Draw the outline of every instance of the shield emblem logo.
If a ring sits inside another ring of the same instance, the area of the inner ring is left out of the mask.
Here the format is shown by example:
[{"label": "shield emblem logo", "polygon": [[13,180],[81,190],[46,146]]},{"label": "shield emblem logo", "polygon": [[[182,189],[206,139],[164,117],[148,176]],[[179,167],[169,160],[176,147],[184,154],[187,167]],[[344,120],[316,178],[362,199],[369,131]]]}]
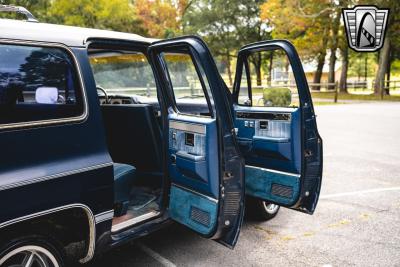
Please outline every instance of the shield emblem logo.
[{"label": "shield emblem logo", "polygon": [[350,10],[346,8],[342,10],[348,43],[353,50],[361,52],[371,52],[379,50],[383,45],[389,12],[389,9],[379,9],[374,6],[356,6]]}]

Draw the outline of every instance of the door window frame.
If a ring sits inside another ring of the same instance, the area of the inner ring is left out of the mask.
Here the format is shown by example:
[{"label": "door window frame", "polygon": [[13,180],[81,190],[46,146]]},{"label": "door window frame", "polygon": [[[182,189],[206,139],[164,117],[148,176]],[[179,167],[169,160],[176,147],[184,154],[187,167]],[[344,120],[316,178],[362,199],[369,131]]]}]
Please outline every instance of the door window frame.
[{"label": "door window frame", "polygon": [[[196,51],[194,51],[191,47],[187,47],[184,45],[179,45],[181,46],[170,47],[161,50],[157,56],[162,68],[162,70],[165,74],[168,85],[168,96],[170,101],[169,106],[171,106],[177,114],[188,116],[200,117],[215,118],[215,111],[211,103],[210,93],[212,95],[208,79],[207,81],[207,85],[203,78],[206,77],[205,74],[197,59]],[[202,115],[196,116],[194,114],[186,113],[179,111],[178,104],[177,104],[174,90],[172,81],[168,67],[168,65],[162,53],[166,54],[170,53],[173,54],[177,54],[188,55],[192,62],[201,85],[207,104],[208,109],[210,113],[210,116],[206,116]],[[176,47],[179,47],[177,52]],[[201,72],[204,73],[203,76]]]},{"label": "door window frame", "polygon": [[[259,52],[277,50],[282,50],[286,55],[292,68],[297,89],[299,97],[299,106],[295,108],[299,108],[312,103],[307,103],[307,97],[311,98],[311,96],[307,86],[306,90],[302,91],[303,87],[298,84],[307,84],[307,82],[304,75],[300,75],[296,74],[294,68],[300,67],[304,74],[304,71],[301,64],[297,66],[296,62],[293,62],[293,57],[298,55],[289,55],[288,52],[289,51],[286,46],[292,47],[293,45],[289,42],[285,40],[273,40],[271,41],[266,41],[255,44],[250,44],[243,47],[239,50],[237,63],[236,70],[235,80],[233,90],[233,98],[234,104],[239,106],[246,107],[258,107],[253,105],[251,82],[250,72],[248,60],[249,55],[254,52]],[[252,105],[248,106],[247,105],[239,104],[239,100],[240,88],[242,78],[243,68],[244,64],[247,78],[248,93]],[[281,107],[284,108],[291,108],[289,107]]]}]

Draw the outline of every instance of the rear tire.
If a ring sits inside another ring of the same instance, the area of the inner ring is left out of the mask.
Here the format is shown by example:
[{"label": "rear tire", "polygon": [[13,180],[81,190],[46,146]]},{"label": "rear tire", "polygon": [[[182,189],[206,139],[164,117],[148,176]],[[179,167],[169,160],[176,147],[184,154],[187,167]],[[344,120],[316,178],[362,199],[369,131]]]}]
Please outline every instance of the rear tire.
[{"label": "rear tire", "polygon": [[249,215],[250,215],[254,218],[260,221],[267,221],[273,219],[278,213],[280,209],[280,206],[272,203],[267,202],[262,200],[249,197],[247,199],[246,208],[248,211]]},{"label": "rear tire", "polygon": [[57,248],[57,245],[49,239],[43,236],[35,235],[16,238],[1,244],[0,253],[0,266],[29,266],[52,267],[63,267],[65,266],[62,254],[62,250]]}]

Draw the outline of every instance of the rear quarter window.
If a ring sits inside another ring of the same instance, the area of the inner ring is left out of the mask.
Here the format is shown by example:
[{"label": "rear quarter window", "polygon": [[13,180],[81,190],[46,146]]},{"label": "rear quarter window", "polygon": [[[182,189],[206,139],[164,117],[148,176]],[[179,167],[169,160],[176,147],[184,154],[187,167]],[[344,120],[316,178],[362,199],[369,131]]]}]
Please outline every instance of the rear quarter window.
[{"label": "rear quarter window", "polygon": [[3,44],[0,44],[0,127],[9,124],[14,124],[49,121],[83,116],[85,110],[83,92],[75,63],[70,53],[65,48],[16,44]]}]

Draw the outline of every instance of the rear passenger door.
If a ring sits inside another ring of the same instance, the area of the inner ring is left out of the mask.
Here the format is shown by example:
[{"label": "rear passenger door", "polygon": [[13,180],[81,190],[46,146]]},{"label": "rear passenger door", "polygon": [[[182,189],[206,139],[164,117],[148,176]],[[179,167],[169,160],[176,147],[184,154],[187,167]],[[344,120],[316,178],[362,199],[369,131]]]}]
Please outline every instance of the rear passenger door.
[{"label": "rear passenger door", "polygon": [[322,175],[322,140],[318,133],[312,101],[305,75],[299,58],[293,45],[289,42],[276,40],[257,43],[243,47],[238,53],[238,62],[233,94],[234,104],[234,117],[237,134],[237,139],[246,162],[245,172],[246,194],[267,201],[307,213],[312,214],[316,207],[320,191]]},{"label": "rear passenger door", "polygon": [[[160,101],[164,115],[164,140],[168,141],[165,153],[167,164],[166,172],[170,181],[169,203],[168,208],[169,214],[172,219],[186,226],[204,237],[213,239],[231,248],[236,244],[243,216],[244,183],[243,179],[244,163],[240,155],[239,149],[235,143],[234,128],[230,106],[225,90],[224,84],[208,49],[204,42],[196,37],[186,37],[157,42],[149,47],[149,55],[157,80],[160,90]],[[205,109],[196,109],[199,105],[208,107]]]}]

